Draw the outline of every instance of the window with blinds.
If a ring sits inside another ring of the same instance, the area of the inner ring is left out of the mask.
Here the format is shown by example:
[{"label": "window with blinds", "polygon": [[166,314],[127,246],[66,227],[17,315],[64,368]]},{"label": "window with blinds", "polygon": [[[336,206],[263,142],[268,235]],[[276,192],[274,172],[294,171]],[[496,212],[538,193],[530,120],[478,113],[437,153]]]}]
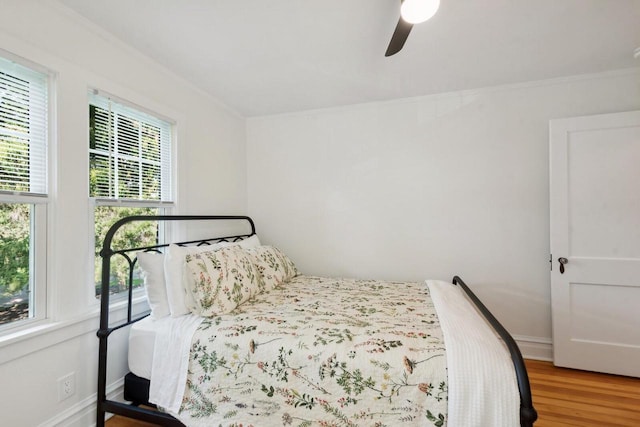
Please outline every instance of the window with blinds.
[{"label": "window with blinds", "polygon": [[[168,214],[173,204],[171,160],[172,144],[172,125],[167,121],[93,91],[89,91],[89,104],[90,133],[89,138],[89,194],[94,202],[93,214],[95,255],[95,293],[98,298],[102,289],[100,253],[106,233],[112,224],[121,218],[132,215],[155,215]],[[158,222],[140,222],[127,225],[116,234],[112,242],[113,247],[149,246],[160,242],[167,231],[167,223],[159,227]],[[123,257],[112,260],[109,289],[112,296],[128,290],[128,265]],[[133,287],[138,288],[143,282],[138,270],[134,270]]]},{"label": "window with blinds", "polygon": [[47,86],[48,76],[3,58],[0,58],[0,191],[36,195],[46,195],[47,191]]},{"label": "window with blinds", "polygon": [[90,145],[89,150],[90,172],[90,196],[99,199],[153,201],[171,201],[171,124],[163,120],[91,92],[90,97]]}]

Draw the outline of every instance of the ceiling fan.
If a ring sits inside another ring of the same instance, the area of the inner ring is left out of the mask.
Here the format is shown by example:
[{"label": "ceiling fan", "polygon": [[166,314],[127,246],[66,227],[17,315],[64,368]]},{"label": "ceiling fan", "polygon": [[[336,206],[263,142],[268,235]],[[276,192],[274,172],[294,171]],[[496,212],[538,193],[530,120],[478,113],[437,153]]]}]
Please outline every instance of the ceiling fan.
[{"label": "ceiling fan", "polygon": [[400,17],[385,54],[386,57],[392,56],[402,49],[414,24],[423,22],[434,16],[438,9],[440,4],[440,0],[401,0]]}]

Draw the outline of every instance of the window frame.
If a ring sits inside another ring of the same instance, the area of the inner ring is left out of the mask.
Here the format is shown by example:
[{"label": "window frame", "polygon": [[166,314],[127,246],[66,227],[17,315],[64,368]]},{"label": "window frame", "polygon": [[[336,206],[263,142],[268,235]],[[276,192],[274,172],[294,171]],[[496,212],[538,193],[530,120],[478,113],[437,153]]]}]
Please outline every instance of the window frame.
[{"label": "window frame", "polygon": [[[176,167],[175,150],[176,121],[156,112],[97,89],[88,89],[87,113],[90,114],[91,105],[97,105],[91,101],[97,96],[113,102],[125,108],[125,113],[118,112],[126,116],[126,110],[132,110],[143,116],[147,116],[166,123],[168,127],[168,147],[162,152],[161,156],[168,156],[168,162],[161,161],[162,166],[166,166],[168,170],[160,169],[161,180],[169,181],[160,183],[160,200],[148,199],[120,198],[94,197],[89,194],[89,215],[90,219],[89,242],[91,248],[95,247],[96,236],[95,217],[96,208],[103,207],[158,208],[158,215],[171,215],[175,207],[176,187],[175,171]],[[172,231],[171,223],[167,222],[158,222],[159,242],[167,238]],[[126,291],[110,295],[110,307],[122,305],[127,297]],[[99,296],[95,292],[95,269],[91,268],[90,274],[92,287],[91,298],[94,304],[99,304]],[[133,290],[133,299],[137,302],[145,297],[145,289],[141,286]],[[87,179],[90,179],[90,170],[89,163],[92,150],[89,138],[87,144]],[[93,252],[91,266],[95,266],[97,255]],[[168,193],[168,200],[163,200]]]},{"label": "window frame", "polygon": [[[39,187],[40,191],[22,191],[0,190],[0,203],[31,205],[30,219],[29,280],[29,317],[0,325],[0,339],[38,326],[49,321],[51,316],[50,297],[50,275],[51,255],[49,235],[52,208],[50,183],[52,179],[54,168],[52,161],[55,144],[55,134],[54,130],[55,116],[55,73],[40,65],[0,49],[0,57],[4,60],[25,68],[30,72],[40,74],[44,81],[45,90],[44,111],[42,135],[44,139],[44,146],[35,145],[30,147],[30,159],[34,159],[32,151],[38,152],[38,164],[46,169],[41,177],[44,181]],[[30,184],[34,183],[30,168]]]}]

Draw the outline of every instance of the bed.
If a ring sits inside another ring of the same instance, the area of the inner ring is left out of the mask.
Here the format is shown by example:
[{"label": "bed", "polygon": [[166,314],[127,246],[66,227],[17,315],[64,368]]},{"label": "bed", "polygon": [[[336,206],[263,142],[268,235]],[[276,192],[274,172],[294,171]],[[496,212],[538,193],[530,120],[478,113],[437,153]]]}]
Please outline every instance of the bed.
[{"label": "bed", "polygon": [[[422,282],[394,282],[316,277],[299,274],[293,262],[275,247],[260,245],[252,219],[245,216],[135,216],[118,221],[108,230],[102,251],[102,276],[97,413],[97,426],[103,426],[106,412],[167,426],[250,425],[260,426],[389,425],[533,425],[536,419],[525,365],[515,341],[457,275],[451,283],[433,280]],[[155,291],[147,287],[152,314],[132,315],[133,291],[129,286],[126,320],[111,326],[109,319],[109,284],[112,257],[123,257],[129,264],[131,284],[134,268],[139,262],[150,281],[151,261],[158,267],[169,295],[170,308],[156,305]],[[111,248],[113,237],[120,228],[133,221],[208,222],[215,231],[215,224],[233,222],[244,223],[244,232],[210,236],[178,243],[132,248]],[[129,372],[124,379],[124,403],[107,399],[107,370],[108,340],[113,332],[129,330]],[[176,285],[182,288],[181,294],[170,296]],[[166,266],[172,263],[181,268],[174,271]]]}]

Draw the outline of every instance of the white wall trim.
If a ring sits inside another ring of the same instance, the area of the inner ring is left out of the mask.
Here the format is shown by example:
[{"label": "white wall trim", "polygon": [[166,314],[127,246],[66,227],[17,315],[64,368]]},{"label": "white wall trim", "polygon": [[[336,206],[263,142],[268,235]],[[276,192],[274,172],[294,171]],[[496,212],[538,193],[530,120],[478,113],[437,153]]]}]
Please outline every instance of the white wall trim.
[{"label": "white wall trim", "polygon": [[533,337],[529,336],[515,335],[513,337],[518,345],[523,356],[526,359],[549,361],[553,361],[553,353],[552,340],[548,338]]},{"label": "white wall trim", "polygon": [[[58,322],[44,322],[33,327],[0,337],[0,365],[34,352],[57,345],[74,338],[90,333],[95,333],[99,326],[99,311],[94,311],[76,318]],[[110,313],[110,324],[114,325],[126,321],[126,306],[123,301],[112,303]],[[134,300],[133,313],[144,313],[148,308],[145,297],[142,295]]]},{"label": "white wall trim", "polygon": [[[41,424],[37,427],[78,427],[95,426],[96,414],[97,392],[90,396],[77,403]],[[122,378],[107,386],[107,399],[112,400],[123,401],[124,378]],[[112,414],[107,414],[107,418],[111,418]]]},{"label": "white wall trim", "polygon": [[0,339],[0,347],[2,351],[0,354],[0,364],[6,363],[29,354],[61,343],[70,339],[98,330],[98,315],[95,313],[77,318],[58,322],[46,322],[35,327],[19,331],[13,334],[8,334]]}]

